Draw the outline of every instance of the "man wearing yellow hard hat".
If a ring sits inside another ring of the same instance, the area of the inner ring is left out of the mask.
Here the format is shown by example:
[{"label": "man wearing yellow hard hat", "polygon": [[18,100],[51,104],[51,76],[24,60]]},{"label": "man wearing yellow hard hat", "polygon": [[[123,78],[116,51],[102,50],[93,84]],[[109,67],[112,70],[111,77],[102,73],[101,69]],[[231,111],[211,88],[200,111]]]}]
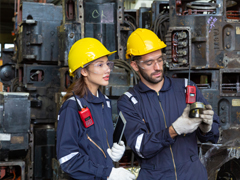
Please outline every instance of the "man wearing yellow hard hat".
[{"label": "man wearing yellow hard hat", "polygon": [[113,62],[108,61],[108,56],[109,56],[117,51],[109,52],[99,40],[92,38],[83,38],[74,43],[70,50],[68,57],[69,72],[71,76],[76,76],[77,78],[75,82],[67,89],[67,93],[63,98],[63,102],[58,115],[57,138],[57,157],[63,171],[67,173],[72,179],[85,179],[91,180],[95,179],[102,180],[132,180],[136,177],[130,172],[123,168],[117,168],[113,167],[113,161],[118,163],[125,151],[125,146],[123,140],[118,144],[113,142],[113,126],[111,104],[110,99],[101,93],[98,86],[108,86],[110,73],[113,68]]},{"label": "man wearing yellow hard hat", "polygon": [[[124,134],[128,144],[136,155],[141,167],[138,177],[139,180],[207,180],[207,171],[198,158],[198,153],[197,138],[202,142],[206,142],[210,141],[216,143],[219,136],[218,128],[219,122],[218,116],[213,112],[212,108],[197,88],[196,101],[206,103],[206,108],[199,118],[188,118],[190,107],[186,103],[185,96],[185,79],[170,78],[164,75],[162,49],[166,47],[165,43],[159,39],[155,33],[147,29],[138,28],[128,37],[126,56],[127,59],[131,58],[131,65],[135,71],[139,72],[140,82],[119,98],[118,103],[118,110],[122,112],[127,122],[126,128]],[[192,81],[191,84],[196,86]]]}]

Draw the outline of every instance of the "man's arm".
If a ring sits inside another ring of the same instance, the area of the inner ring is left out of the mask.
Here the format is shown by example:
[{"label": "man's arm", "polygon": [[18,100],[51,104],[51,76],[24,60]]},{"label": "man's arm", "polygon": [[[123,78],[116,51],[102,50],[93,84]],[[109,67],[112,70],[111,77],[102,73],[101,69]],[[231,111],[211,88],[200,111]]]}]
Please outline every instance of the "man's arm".
[{"label": "man's arm", "polygon": [[153,157],[158,153],[164,148],[174,143],[176,141],[175,140],[171,138],[174,136],[175,132],[172,128],[166,128],[161,131],[157,132],[149,132],[149,130],[147,126],[136,110],[133,104],[126,95],[122,95],[118,101],[118,110],[122,112],[127,122],[126,127],[124,134],[127,141],[127,143],[134,152],[139,155],[139,157],[145,158],[149,158]]},{"label": "man's arm", "polygon": [[[207,142],[209,141],[213,143],[217,143],[219,136],[219,119],[218,115],[214,112],[213,119],[212,127],[210,131],[207,133],[206,134],[201,131],[200,128],[198,128],[197,133],[198,138],[200,142],[205,143],[203,142]],[[198,88],[196,88],[197,90],[197,97],[196,101],[201,102],[203,102],[205,105],[209,104],[202,94]]]}]

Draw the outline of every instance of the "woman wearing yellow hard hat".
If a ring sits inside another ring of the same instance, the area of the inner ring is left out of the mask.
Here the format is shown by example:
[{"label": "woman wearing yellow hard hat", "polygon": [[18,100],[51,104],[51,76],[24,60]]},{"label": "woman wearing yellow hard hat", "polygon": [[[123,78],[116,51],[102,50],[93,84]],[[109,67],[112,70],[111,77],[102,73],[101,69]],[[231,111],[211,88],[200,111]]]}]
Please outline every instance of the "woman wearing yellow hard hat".
[{"label": "woman wearing yellow hard hat", "polygon": [[113,142],[113,126],[111,108],[111,103],[107,96],[103,95],[99,90],[99,86],[104,86],[108,85],[109,81],[110,72],[113,68],[113,62],[108,61],[108,56],[116,52],[109,52],[99,40],[92,38],[84,38],[74,43],[70,50],[68,57],[69,72],[71,76],[76,76],[77,80],[67,89],[67,93],[63,99],[64,103],[60,109],[58,117],[57,138],[57,157],[63,171],[67,173],[72,179],[95,179],[104,180],[102,179],[115,180],[133,179],[136,177],[128,171],[122,168],[114,168],[112,161],[116,162],[120,160],[125,150],[125,146],[123,140],[118,144]]}]

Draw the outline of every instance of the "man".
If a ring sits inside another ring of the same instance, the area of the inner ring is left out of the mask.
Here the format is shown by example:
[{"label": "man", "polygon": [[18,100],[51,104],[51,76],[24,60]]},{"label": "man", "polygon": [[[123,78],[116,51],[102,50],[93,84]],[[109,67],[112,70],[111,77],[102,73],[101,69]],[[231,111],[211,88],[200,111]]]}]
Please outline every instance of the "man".
[{"label": "man", "polygon": [[197,138],[202,142],[206,142],[210,141],[216,143],[219,136],[218,128],[219,124],[218,116],[213,112],[212,108],[197,88],[196,101],[206,103],[206,108],[200,116],[200,118],[189,118],[190,105],[186,105],[185,94],[185,79],[170,78],[165,76],[163,70],[163,62],[161,49],[167,46],[151,31],[146,29],[137,28],[130,36],[127,43],[127,48],[126,57],[132,59],[131,64],[134,70],[138,72],[140,77],[140,82],[123,95],[118,99],[118,110],[122,112],[127,122],[125,132],[125,136],[128,144],[136,155],[141,167],[138,180],[208,180],[206,170],[198,158],[198,153]]}]

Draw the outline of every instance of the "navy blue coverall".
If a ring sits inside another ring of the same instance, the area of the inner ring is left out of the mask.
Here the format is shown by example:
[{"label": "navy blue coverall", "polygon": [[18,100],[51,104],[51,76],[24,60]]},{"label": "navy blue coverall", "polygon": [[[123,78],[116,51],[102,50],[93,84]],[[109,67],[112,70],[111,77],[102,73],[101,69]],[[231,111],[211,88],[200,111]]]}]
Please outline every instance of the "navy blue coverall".
[{"label": "navy blue coverall", "polygon": [[[173,122],[181,116],[186,106],[185,93],[185,79],[171,78],[164,76],[164,82],[163,86],[159,92],[154,91],[148,87],[141,81],[118,99],[118,110],[122,112],[127,122],[125,132],[124,134],[128,144],[137,156],[138,161],[141,165],[141,169],[139,173],[138,180],[208,180],[206,169],[199,160],[198,153],[197,138],[202,142],[206,142],[210,141],[216,143],[219,136],[218,126],[219,127],[219,117],[214,113],[212,128],[210,132],[205,135],[202,135],[199,128],[194,132],[189,134],[177,136],[173,139],[170,137],[169,128]],[[209,104],[198,89],[197,90],[196,100],[205,104]]]},{"label": "navy blue coverall", "polygon": [[107,179],[112,169],[113,165],[112,159],[110,157],[107,152],[107,148],[112,147],[113,143],[113,127],[111,107],[110,100],[99,91],[98,90],[99,97],[93,96],[90,91],[86,97],[80,98],[76,96],[78,100],[80,100],[83,106],[87,106],[90,110],[95,124],[87,128],[85,128],[82,122],[78,113],[77,105],[74,96],[65,101],[60,109],[58,117],[57,136],[57,158],[60,164],[63,171],[70,175],[72,179],[91,180],[100,180]]}]

